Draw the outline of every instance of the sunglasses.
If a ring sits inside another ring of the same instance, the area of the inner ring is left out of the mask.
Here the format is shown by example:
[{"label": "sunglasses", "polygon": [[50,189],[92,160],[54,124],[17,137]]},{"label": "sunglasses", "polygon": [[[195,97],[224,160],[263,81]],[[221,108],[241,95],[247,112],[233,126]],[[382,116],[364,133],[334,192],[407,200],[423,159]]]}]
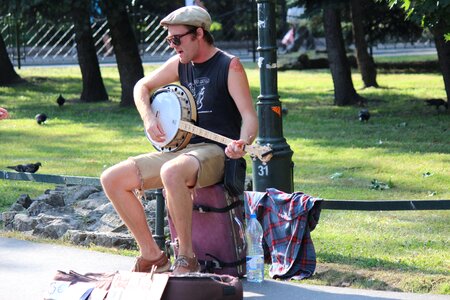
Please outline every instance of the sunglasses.
[{"label": "sunglasses", "polygon": [[196,30],[196,28],[194,28],[183,34],[170,36],[171,37],[166,37],[166,40],[169,45],[173,43],[175,46],[179,46],[181,43],[181,38],[187,35],[195,32]]}]

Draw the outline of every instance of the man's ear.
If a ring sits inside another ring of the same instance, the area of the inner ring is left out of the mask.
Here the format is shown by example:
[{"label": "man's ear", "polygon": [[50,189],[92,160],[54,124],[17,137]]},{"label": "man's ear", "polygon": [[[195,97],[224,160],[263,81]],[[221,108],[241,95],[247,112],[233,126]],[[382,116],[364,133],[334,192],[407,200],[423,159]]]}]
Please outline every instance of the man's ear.
[{"label": "man's ear", "polygon": [[204,29],[202,27],[198,27],[196,30],[196,35],[201,38],[203,38],[204,34]]}]

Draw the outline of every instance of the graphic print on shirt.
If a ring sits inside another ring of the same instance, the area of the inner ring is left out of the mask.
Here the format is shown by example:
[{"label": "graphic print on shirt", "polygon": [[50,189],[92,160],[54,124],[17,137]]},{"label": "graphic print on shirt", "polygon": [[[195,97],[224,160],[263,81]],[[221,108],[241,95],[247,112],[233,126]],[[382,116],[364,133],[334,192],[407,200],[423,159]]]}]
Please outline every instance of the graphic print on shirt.
[{"label": "graphic print on shirt", "polygon": [[212,110],[207,107],[204,107],[204,101],[205,97],[206,87],[210,82],[209,78],[205,77],[200,77],[202,78],[197,78],[193,81],[195,86],[193,90],[194,90],[194,97],[196,100],[197,109],[198,113],[203,113],[212,112]]}]

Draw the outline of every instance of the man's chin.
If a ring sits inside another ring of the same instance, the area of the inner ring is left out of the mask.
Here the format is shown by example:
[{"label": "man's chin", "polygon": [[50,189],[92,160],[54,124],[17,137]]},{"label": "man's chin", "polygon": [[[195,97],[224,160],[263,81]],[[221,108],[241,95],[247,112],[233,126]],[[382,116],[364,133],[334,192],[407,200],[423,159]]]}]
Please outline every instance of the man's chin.
[{"label": "man's chin", "polygon": [[189,61],[185,56],[183,52],[178,54],[179,58],[179,61],[183,64],[185,64],[189,62]]}]

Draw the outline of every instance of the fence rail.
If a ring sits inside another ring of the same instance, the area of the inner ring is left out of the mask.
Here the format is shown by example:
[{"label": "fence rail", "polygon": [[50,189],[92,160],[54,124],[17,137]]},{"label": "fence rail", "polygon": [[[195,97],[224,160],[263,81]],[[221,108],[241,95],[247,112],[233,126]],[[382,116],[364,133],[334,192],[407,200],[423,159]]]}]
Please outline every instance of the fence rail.
[{"label": "fence rail", "polygon": [[[375,200],[371,201],[365,200],[344,200],[324,199],[322,202],[322,209],[341,210],[381,211],[422,210],[450,210],[450,200]],[[99,179],[95,177],[71,176],[61,175],[43,174],[21,173],[5,171],[0,170],[0,179],[11,180],[31,181],[36,182],[60,184],[86,185],[101,186]]]},{"label": "fence rail", "polygon": [[[77,57],[74,26],[70,19],[65,18],[57,21],[40,18],[32,20],[18,20],[11,14],[0,16],[0,32],[5,42],[11,61],[16,65],[39,64],[77,63]],[[235,10],[221,16],[217,16],[216,22],[221,25],[212,32],[219,47],[235,55],[242,56],[255,56],[256,50],[255,44],[256,34],[256,28],[251,19],[251,3],[249,2],[235,8]],[[156,14],[139,12],[135,14],[130,13],[130,21],[134,30],[140,54],[144,61],[163,61],[175,53],[165,41],[166,31],[159,24],[161,16]],[[99,62],[115,62],[115,58],[107,18],[92,19],[91,24],[92,35]],[[228,15],[233,14],[233,19]]]}]

